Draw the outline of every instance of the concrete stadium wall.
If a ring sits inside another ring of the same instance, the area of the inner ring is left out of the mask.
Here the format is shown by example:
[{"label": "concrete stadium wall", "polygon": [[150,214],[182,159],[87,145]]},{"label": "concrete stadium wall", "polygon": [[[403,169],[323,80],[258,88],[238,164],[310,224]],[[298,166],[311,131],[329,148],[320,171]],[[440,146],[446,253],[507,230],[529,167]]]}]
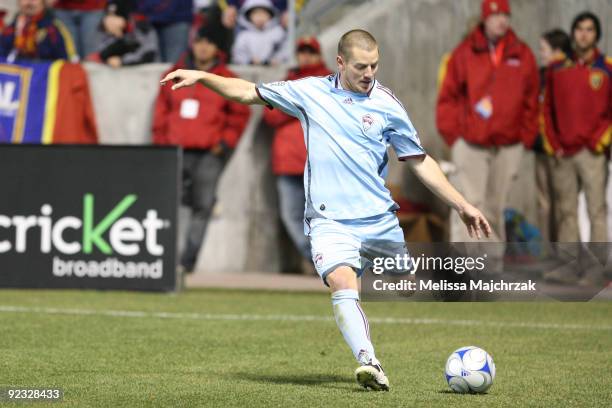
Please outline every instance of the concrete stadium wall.
[{"label": "concrete stadium wall", "polygon": [[[335,49],[339,36],[349,29],[359,27],[370,30],[381,44],[382,58],[379,79],[393,90],[407,107],[428,151],[437,158],[447,158],[447,150],[435,130],[434,117],[438,65],[443,54],[452,50],[466,30],[467,21],[479,13],[480,0],[380,0],[364,4],[320,34],[325,57],[330,67],[335,68]],[[207,273],[229,273],[251,271],[277,272],[281,269],[286,239],[280,232],[274,182],[269,163],[271,132],[259,122],[263,107],[252,107],[253,115],[246,131],[220,182],[217,205],[201,255],[198,270]],[[91,86],[101,142],[107,144],[150,144],[151,109],[158,90],[158,80],[169,65],[155,64],[117,70],[94,64],[86,64]],[[603,23],[612,19],[612,0],[512,0],[514,28],[532,47],[536,47],[540,32],[558,26],[567,29],[575,13],[589,8],[599,14]],[[524,159],[522,179],[517,180],[512,205],[524,212],[533,220],[535,212],[535,189],[533,181],[533,158],[527,152]],[[395,163],[389,178],[391,183],[403,185],[406,196],[421,202],[433,202],[441,213],[443,209],[406,170]],[[239,75],[254,82],[277,80],[284,77],[285,69],[261,69],[249,67],[233,67]],[[604,23],[604,38],[601,44],[603,50],[612,55],[612,29],[607,29]],[[183,212],[183,225],[186,219]]]}]

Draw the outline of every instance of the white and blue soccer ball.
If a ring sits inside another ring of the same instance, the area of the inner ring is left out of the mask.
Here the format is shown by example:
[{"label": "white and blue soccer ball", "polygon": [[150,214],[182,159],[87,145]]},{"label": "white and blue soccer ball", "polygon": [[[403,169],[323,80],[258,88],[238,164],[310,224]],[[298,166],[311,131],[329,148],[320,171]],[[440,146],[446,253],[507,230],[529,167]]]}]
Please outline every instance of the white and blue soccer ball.
[{"label": "white and blue soccer ball", "polygon": [[459,393],[485,393],[492,385],[495,377],[496,369],[492,357],[484,350],[478,347],[472,346],[468,346],[456,350],[451,354],[446,363],[445,374],[448,384],[453,391]]}]

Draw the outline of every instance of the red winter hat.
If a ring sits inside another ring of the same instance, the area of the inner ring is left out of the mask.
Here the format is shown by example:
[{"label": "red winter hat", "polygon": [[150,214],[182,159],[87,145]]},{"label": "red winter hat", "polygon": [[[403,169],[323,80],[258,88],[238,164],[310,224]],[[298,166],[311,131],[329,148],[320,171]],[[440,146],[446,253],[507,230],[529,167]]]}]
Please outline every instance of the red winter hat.
[{"label": "red winter hat", "polygon": [[483,0],[481,7],[481,17],[483,21],[492,14],[501,13],[507,14],[511,14],[510,6],[509,4],[509,0]]},{"label": "red winter hat", "polygon": [[320,45],[316,38],[311,36],[305,36],[307,37],[302,37],[298,39],[296,47],[296,49],[298,52],[302,49],[309,49],[316,54],[320,54],[321,52]]}]

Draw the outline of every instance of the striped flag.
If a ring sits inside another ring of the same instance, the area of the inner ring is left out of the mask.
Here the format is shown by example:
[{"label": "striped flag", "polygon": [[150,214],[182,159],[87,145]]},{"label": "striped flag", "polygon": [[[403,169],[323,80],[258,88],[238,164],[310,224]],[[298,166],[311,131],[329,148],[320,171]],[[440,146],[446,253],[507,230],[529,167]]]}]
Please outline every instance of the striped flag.
[{"label": "striped flag", "polygon": [[75,143],[97,143],[97,133],[86,73],[80,65],[60,60],[52,62],[7,64],[0,62],[0,143],[30,144]]}]

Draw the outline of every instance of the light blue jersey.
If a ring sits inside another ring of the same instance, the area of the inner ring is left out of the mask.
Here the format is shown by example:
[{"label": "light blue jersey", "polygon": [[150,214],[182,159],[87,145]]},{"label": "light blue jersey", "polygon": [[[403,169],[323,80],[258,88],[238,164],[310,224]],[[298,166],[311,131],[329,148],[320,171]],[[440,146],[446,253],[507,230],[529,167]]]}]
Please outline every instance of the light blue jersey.
[{"label": "light blue jersey", "polygon": [[325,218],[335,220],[361,219],[381,214],[399,208],[384,185],[388,164],[387,146],[392,145],[400,160],[426,154],[404,107],[390,90],[375,81],[368,94],[354,93],[341,88],[338,74],[325,77],[310,77],[298,80],[258,84],[257,90],[260,97],[267,103],[299,119],[303,129],[308,153],[304,179],[306,196],[305,218]]}]

